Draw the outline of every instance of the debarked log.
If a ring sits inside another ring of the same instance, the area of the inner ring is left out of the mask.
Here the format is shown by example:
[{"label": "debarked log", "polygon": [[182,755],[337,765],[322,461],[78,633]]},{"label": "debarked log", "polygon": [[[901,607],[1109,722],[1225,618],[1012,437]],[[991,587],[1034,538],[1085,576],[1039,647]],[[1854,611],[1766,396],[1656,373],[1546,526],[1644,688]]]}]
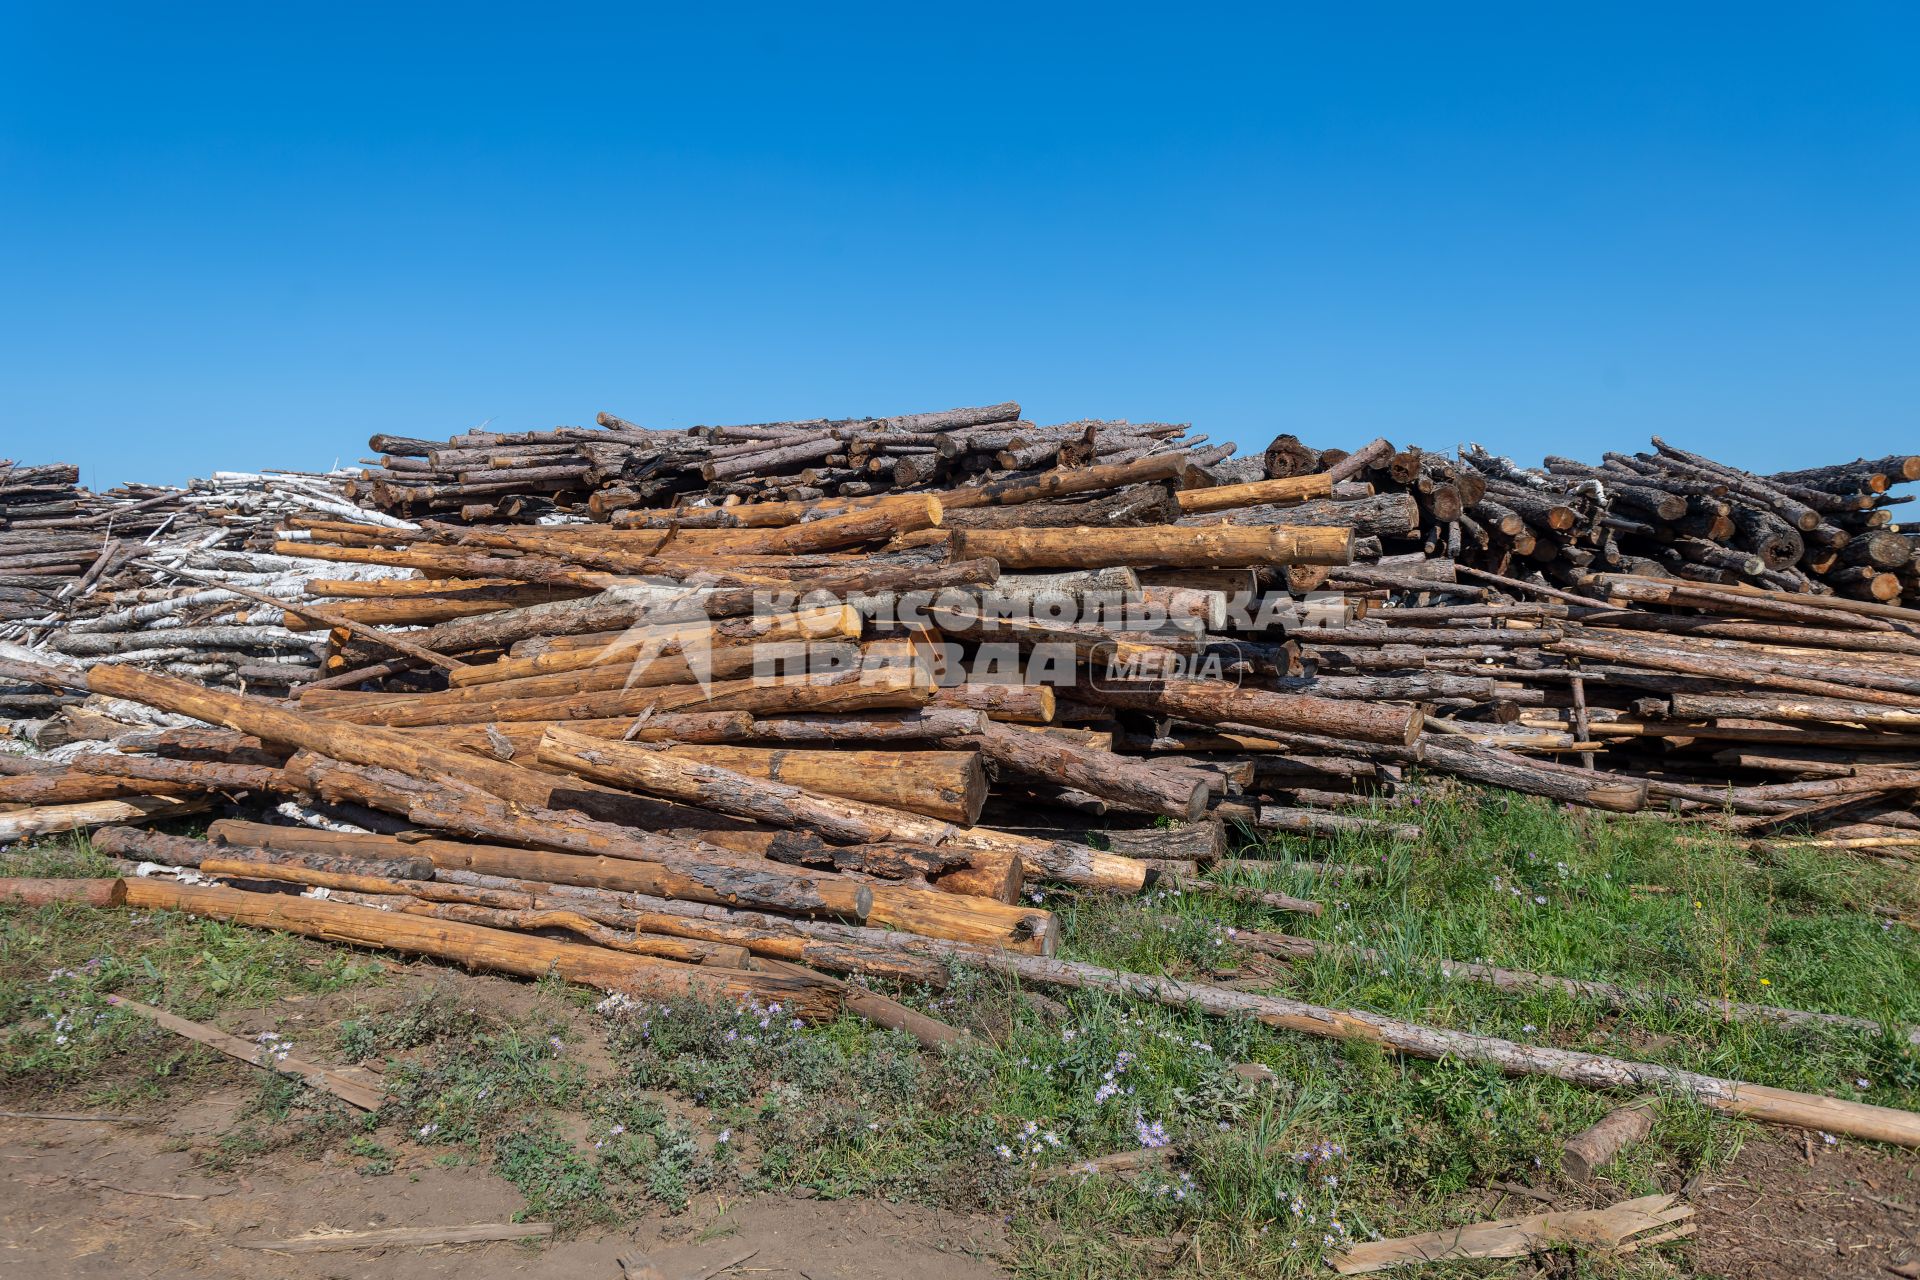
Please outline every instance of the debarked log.
[{"label": "debarked log", "polygon": [[828,1020],[838,1012],[839,1000],[831,985],[790,976],[692,965],[454,921],[432,920],[355,905],[293,895],[252,893],[228,888],[188,886],[165,880],[144,878],[124,881],[124,904],[133,910],[172,910],[344,943],[428,956],[480,969],[539,979],[551,973],[572,982],[643,999],[696,998],[740,1004],[779,1002],[794,1015],[813,1021]]},{"label": "debarked log", "polygon": [[1118,566],[1153,566],[1203,568],[1237,568],[1252,565],[1324,564],[1341,565],[1351,563],[1353,534],[1347,528],[1307,526],[1280,528],[1217,525],[1204,527],[1164,526],[1144,528],[1072,528],[1033,530],[956,530],[952,538],[955,558],[989,557],[1010,570],[1066,568],[1097,569]]}]

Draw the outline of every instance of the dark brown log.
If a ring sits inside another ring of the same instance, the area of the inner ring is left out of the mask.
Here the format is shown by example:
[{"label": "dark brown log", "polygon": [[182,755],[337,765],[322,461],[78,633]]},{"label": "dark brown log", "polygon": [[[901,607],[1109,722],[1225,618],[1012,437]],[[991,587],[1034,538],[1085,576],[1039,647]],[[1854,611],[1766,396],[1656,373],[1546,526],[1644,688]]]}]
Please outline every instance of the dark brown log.
[{"label": "dark brown log", "polygon": [[1236,721],[1254,726],[1405,745],[1417,739],[1424,718],[1418,708],[1348,702],[1236,687],[1221,681],[1170,680],[1157,682],[1114,682],[1081,690],[1080,695],[1097,704],[1133,709],[1205,723]]},{"label": "dark brown log", "polygon": [[297,789],[279,768],[247,764],[127,756],[102,752],[76,757],[70,768],[77,773],[177,784],[184,788],[277,793],[288,793]]},{"label": "dark brown log", "polygon": [[1322,470],[1320,451],[1306,446],[1293,434],[1281,434],[1266,449],[1262,459],[1263,471],[1267,478],[1282,478],[1308,475]]},{"label": "dark brown log", "polygon": [[243,864],[260,869],[262,879],[271,879],[272,868],[286,867],[341,874],[394,879],[423,879],[432,877],[432,862],[425,857],[407,852],[404,846],[395,846],[386,856],[364,856],[257,849],[247,849],[245,858],[232,858],[232,851],[216,844],[127,827],[106,827],[93,832],[92,841],[98,850],[117,857],[179,867],[199,867],[210,859]]},{"label": "dark brown log", "polygon": [[982,732],[950,743],[977,749],[995,768],[998,775],[1067,785],[1096,796],[1119,808],[1195,821],[1204,813],[1209,789],[1207,778],[1193,770],[1150,763],[1104,751],[1092,750],[1052,736],[993,723]]},{"label": "dark brown log", "polygon": [[1723,484],[1730,490],[1770,508],[1802,531],[1814,529],[1820,522],[1819,513],[1776,487],[1749,474],[1735,471],[1705,458],[1668,445],[1657,436],[1651,441],[1662,457],[1664,466],[1683,475],[1706,479]]}]

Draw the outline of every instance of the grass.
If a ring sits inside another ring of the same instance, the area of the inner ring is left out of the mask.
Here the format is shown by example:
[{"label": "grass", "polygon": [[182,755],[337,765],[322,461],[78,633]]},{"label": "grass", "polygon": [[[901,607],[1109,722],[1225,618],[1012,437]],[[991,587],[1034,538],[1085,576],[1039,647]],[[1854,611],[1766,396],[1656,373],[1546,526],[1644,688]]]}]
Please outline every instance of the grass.
[{"label": "grass", "polygon": [[[1546,1079],[1508,1079],[1469,1064],[1400,1061],[1371,1046],[1323,1041],[1088,992],[1033,999],[1000,977],[964,972],[946,991],[899,993],[928,1012],[979,1033],[967,1048],[938,1055],[851,1019],[803,1029],[782,1010],[612,1001],[595,1017],[588,995],[546,982],[532,1007],[504,1013],[431,986],[386,992],[379,961],[319,944],[166,915],[139,916],[54,907],[0,912],[0,1091],[95,1101],[183,1095],[223,1071],[258,1081],[258,1097],[205,1160],[232,1163],[335,1148],[370,1178],[426,1163],[482,1163],[522,1189],[529,1214],[578,1228],[745,1189],[910,1199],[1006,1216],[1014,1270],[1031,1277],[1315,1275],[1347,1239],[1404,1234],[1490,1215],[1489,1185],[1507,1181],[1552,1188],[1558,1143],[1618,1100]],[[1225,877],[1325,903],[1321,917],[1285,916],[1217,897],[1165,893],[1134,901],[1055,894],[1066,955],[1119,968],[1239,981],[1309,1001],[1920,1110],[1920,1063],[1902,1035],[1733,1023],[1656,1001],[1624,1013],[1569,996],[1504,993],[1446,976],[1440,960],[1470,960],[1651,990],[1858,1015],[1898,1029],[1920,1021],[1920,944],[1876,907],[1912,916],[1920,904],[1911,876],[1860,858],[1807,851],[1765,861],[1652,816],[1605,817],[1496,793],[1437,788],[1413,814],[1426,832],[1420,844],[1277,841]],[[232,1067],[104,1008],[110,990],[212,1020],[301,993],[350,1003],[313,1048],[316,1057],[385,1064],[395,1099],[375,1117],[345,1115],[289,1082]],[[1607,1199],[1677,1188],[1694,1173],[1724,1168],[1752,1127],[1667,1096],[1650,1139],[1608,1169]],[[1235,945],[1235,930],[1276,929],[1384,952],[1366,964],[1335,954],[1285,965]],[[9,852],[5,874],[72,874],[101,869],[82,842]],[[1667,1276],[1685,1244],[1620,1259],[1570,1258],[1566,1274]],[[1097,1155],[1164,1144],[1171,1159],[1133,1175],[1049,1177]],[[1297,856],[1366,874],[1326,875],[1294,865]]]}]

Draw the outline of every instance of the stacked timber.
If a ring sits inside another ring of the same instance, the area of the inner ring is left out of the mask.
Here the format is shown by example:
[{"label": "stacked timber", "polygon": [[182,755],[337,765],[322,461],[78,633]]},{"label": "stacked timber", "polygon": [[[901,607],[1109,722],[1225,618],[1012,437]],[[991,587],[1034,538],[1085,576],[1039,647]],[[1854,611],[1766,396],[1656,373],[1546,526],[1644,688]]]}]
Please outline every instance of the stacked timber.
[{"label": "stacked timber", "polygon": [[[443,745],[466,759],[579,780],[567,797],[593,820],[691,832],[755,830],[753,854],[859,876],[995,877],[1017,860],[1021,877],[1132,891],[1164,874],[1194,879],[1246,828],[1312,836],[1415,833],[1390,810],[1420,793],[1413,774],[1444,775],[1616,812],[1659,806],[1765,837],[1810,825],[1904,849],[1908,720],[1920,713],[1916,613],[1817,580],[1802,539],[1794,569],[1741,574],[1738,549],[1779,521],[1836,520],[1885,510],[1906,458],[1759,479],[1656,442],[1653,452],[1528,470],[1469,446],[1452,459],[1375,441],[1349,454],[1276,439],[1249,480],[1157,427],[1106,453],[1098,422],[1015,456],[1016,405],[908,417],[646,434],[618,420],[571,439],[468,435],[441,449],[380,437],[386,455],[521,474],[556,447],[618,444],[621,475],[673,476],[675,488],[631,506],[586,511],[605,492],[524,486],[519,520],[407,499],[408,520],[306,480],[240,477],[278,533],[250,548],[141,553],[143,584],[37,633],[35,654],[89,672],[140,666],[269,693],[303,717]],[[153,760],[116,775],[91,756],[20,790],[19,804],[211,805],[251,820],[276,812],[288,820],[438,826],[424,799],[327,771],[295,770],[262,791],[212,765],[288,769],[269,743],[192,737],[180,707],[39,679],[0,690],[53,741],[153,756],[156,731],[191,736],[191,776]],[[884,492],[788,499],[783,485],[728,491],[747,469],[714,465],[806,444],[878,445],[897,436],[938,436],[939,467]],[[998,855],[992,868],[877,852],[900,842]],[[1707,501],[1725,506],[1731,530],[1687,523]],[[237,519],[248,494],[222,499]]]},{"label": "stacked timber", "polygon": [[[1920,458],[1898,456],[1767,476],[1756,475],[1654,438],[1652,449],[1637,453],[1608,452],[1597,465],[1549,455],[1543,468],[1528,468],[1469,444],[1450,457],[1376,440],[1353,455],[1313,449],[1283,435],[1265,453],[1262,466],[1271,476],[1297,476],[1323,467],[1338,478],[1372,485],[1375,495],[1366,501],[1292,513],[1290,519],[1338,519],[1361,534],[1360,557],[1418,555],[1568,586],[1590,572],[1620,572],[1893,603],[1920,590],[1913,540],[1893,523],[1893,508],[1912,499],[1887,490],[1920,475]],[[1272,512],[1245,512],[1235,518],[1250,522],[1276,518]]]},{"label": "stacked timber", "polygon": [[[355,507],[343,497],[335,476],[290,472],[221,472],[182,488],[132,485],[96,493],[76,487],[77,468],[61,465],[12,472],[69,483],[71,498],[58,515],[20,515],[24,511],[46,511],[46,504],[12,508],[0,533],[0,639],[30,643],[80,664],[130,662],[187,677],[239,687],[285,688],[319,675],[320,651],[282,596],[300,597],[312,579],[394,576],[382,568],[341,570],[332,562],[270,551],[277,540],[296,541],[303,535],[274,532],[281,519],[302,513],[401,526],[403,522]],[[16,734],[49,743],[69,740],[75,726],[51,721],[49,715],[74,700],[57,691],[0,681],[0,721],[13,720]]]},{"label": "stacked timber", "polygon": [[717,528],[729,524],[728,510],[744,503],[848,499],[991,481],[1058,467],[1121,463],[1180,447],[1204,463],[1224,462],[1232,446],[1208,448],[1182,424],[1087,420],[1044,426],[1022,419],[1018,403],[1008,403],[876,418],[803,420],[666,430],[644,428],[605,412],[595,426],[517,433],[470,431],[441,442],[379,434],[368,445],[377,454],[347,486],[348,495],[386,513],[473,523],[528,521],[570,512],[620,524],[646,524],[650,509],[685,506],[674,518],[684,520],[696,510]]},{"label": "stacked timber", "polygon": [[[1251,467],[1174,431],[1096,423],[1032,437],[1009,405],[942,415],[649,434],[616,419],[576,435],[377,442],[384,471],[349,483],[237,480],[202,542],[154,542],[103,572],[32,646],[0,647],[0,688],[40,698],[68,741],[35,757],[0,756],[0,842],[84,827],[122,868],[114,881],[0,884],[0,898],[171,909],[532,975],[551,972],[623,995],[779,1003],[804,1019],[849,1011],[941,1044],[958,1033],[850,978],[939,987],[954,958],[1057,986],[1088,987],[1583,1082],[1681,1088],[1728,1110],[1920,1143],[1912,1118],[1692,1075],[1051,959],[1058,927],[1041,894],[1134,894],[1162,885],[1250,898],[1278,912],[1320,907],[1215,876],[1246,832],[1417,840],[1402,807],[1455,779],[1618,813],[1654,807],[1749,838],[1762,854],[1787,837],[1889,858],[1920,848],[1920,611],[1870,597],[1806,550],[1883,512],[1903,458],[1758,479],[1671,449],[1531,471],[1469,447],[1450,459],[1376,441],[1348,455],[1282,439]],[[288,679],[194,665],[212,649],[256,657],[270,627]],[[807,463],[854,469],[860,474],[794,482]],[[169,833],[189,816],[206,839]]]}]

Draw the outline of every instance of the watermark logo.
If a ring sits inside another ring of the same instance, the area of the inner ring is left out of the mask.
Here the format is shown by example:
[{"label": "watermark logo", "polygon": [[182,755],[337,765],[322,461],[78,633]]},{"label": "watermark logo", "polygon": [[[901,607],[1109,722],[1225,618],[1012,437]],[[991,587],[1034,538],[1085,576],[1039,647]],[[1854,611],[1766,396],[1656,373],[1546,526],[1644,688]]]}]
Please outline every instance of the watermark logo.
[{"label": "watermark logo", "polygon": [[672,584],[652,588],[633,624],[595,653],[589,665],[627,664],[624,688],[692,683],[708,694],[717,681],[827,681],[835,683],[897,679],[902,668],[917,667],[935,684],[1030,684],[1056,687],[1131,688],[1169,681],[1238,682],[1273,659],[1271,634],[1343,622],[1349,615],[1347,601],[1337,593],[1228,593],[1180,588],[1127,593],[953,588],[851,595],[769,591],[755,594],[745,615],[709,618],[711,592]]}]

